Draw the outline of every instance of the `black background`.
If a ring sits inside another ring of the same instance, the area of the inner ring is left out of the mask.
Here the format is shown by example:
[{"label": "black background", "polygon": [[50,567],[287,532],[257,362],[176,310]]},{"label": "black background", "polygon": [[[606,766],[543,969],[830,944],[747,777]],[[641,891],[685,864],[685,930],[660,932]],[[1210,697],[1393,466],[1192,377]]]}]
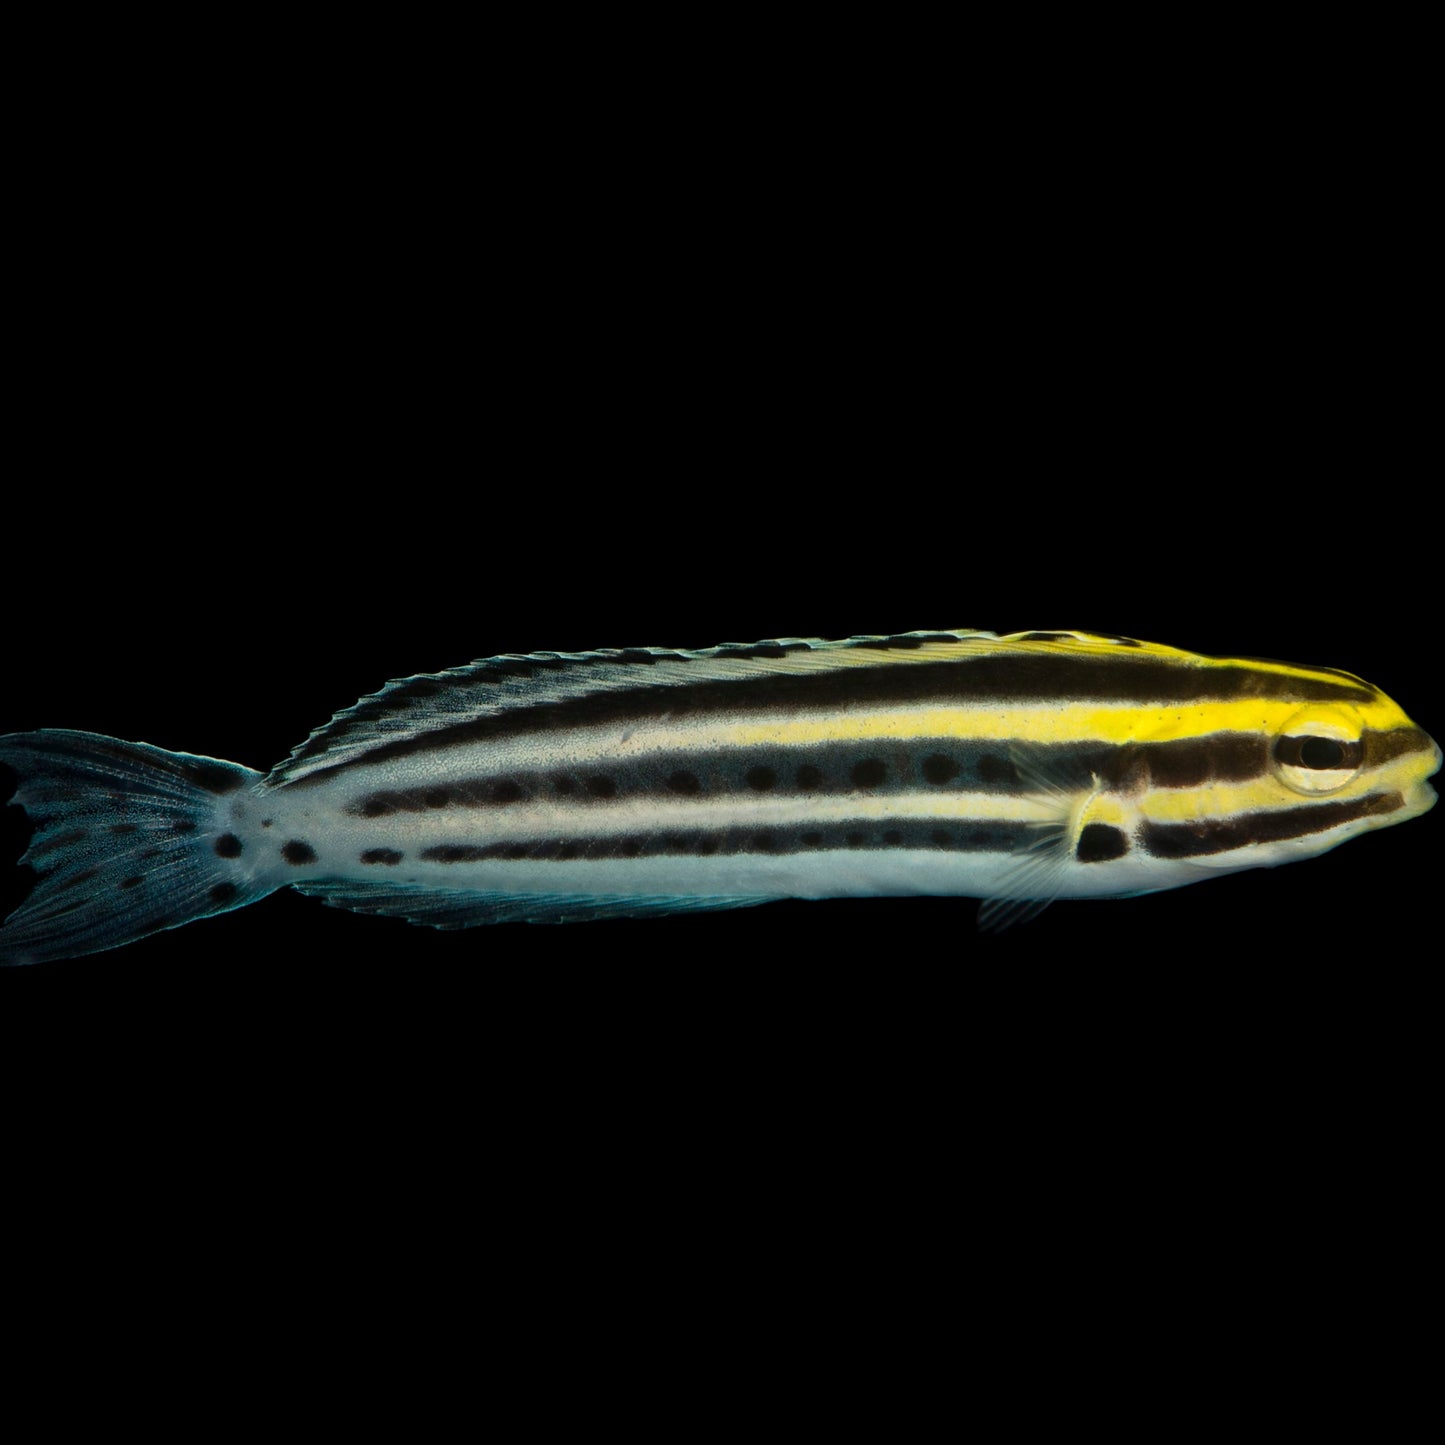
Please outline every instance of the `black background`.
[{"label": "black background", "polygon": [[[593,152],[585,129],[524,153],[493,132],[466,156],[349,132],[327,145],[257,142],[251,113],[191,154],[168,122],[140,146],[87,129],[63,170],[37,169],[17,281],[15,423],[5,514],[2,730],[75,726],[268,768],[332,713],[388,680],[500,652],[970,627],[1109,630],[1188,648],[1342,666],[1380,685],[1438,737],[1437,460],[1418,339],[1430,246],[1407,167],[1342,137],[1220,166],[1204,133],[1146,155],[1136,134],[1073,151],[1066,130],[1034,148],[877,146],[870,129],[730,167],[731,137],[665,156],[657,139]],[[387,1179],[411,1170],[444,1195],[448,1169],[476,1167],[522,1213],[528,1179],[572,1172],[547,1209],[629,1187],[623,1153],[689,1201],[739,1187],[781,1210],[768,1181],[801,1176],[826,1155],[841,1199],[901,1189],[913,1210],[956,1206],[960,1160],[996,1210],[1056,1228],[1055,1206],[1133,1177],[1163,1201],[1243,1190],[1273,1170],[1328,1181],[1344,1133],[1349,1171],[1404,1197],[1432,1067],[1441,813],[1300,863],[1125,902],[1066,903],[997,939],[976,934],[971,900],[801,901],[695,918],[441,933],[342,913],[291,893],[102,956],[0,973],[9,1057],[38,1061],[17,1098],[127,1099],[111,1134],[160,1119],[178,1140],[225,1137],[281,1175],[384,1140]],[[19,857],[24,830],[9,811],[5,862]]]}]

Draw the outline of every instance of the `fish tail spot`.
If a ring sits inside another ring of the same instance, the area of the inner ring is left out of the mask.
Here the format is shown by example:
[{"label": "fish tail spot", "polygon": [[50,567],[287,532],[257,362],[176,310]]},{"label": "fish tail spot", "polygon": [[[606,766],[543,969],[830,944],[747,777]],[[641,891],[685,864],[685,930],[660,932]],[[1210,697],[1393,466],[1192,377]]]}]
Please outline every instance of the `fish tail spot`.
[{"label": "fish tail spot", "polygon": [[20,964],[80,956],[115,948],[158,931],[243,905],[274,890],[276,883],[249,878],[244,865],[244,841],[229,827],[235,805],[231,795],[259,783],[262,775],[241,766],[83,732],[44,730],[0,737],[0,762],[16,772],[19,784],[12,802],[24,809],[34,831],[20,864],[34,872],[33,886],[0,929],[0,964]]}]

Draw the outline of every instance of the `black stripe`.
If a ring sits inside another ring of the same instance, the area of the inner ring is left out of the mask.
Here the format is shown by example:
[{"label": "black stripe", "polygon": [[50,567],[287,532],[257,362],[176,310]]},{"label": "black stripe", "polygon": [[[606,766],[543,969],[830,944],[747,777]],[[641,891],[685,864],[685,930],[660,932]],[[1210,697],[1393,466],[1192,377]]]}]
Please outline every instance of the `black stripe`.
[{"label": "black stripe", "polygon": [[1206,820],[1182,824],[1145,823],[1139,835],[1145,850],[1157,858],[1175,860],[1220,854],[1252,844],[1275,842],[1307,837],[1359,819],[1391,813],[1404,806],[1399,792],[1371,794],[1352,802],[1323,802],[1247,814],[1232,819]]},{"label": "black stripe", "polygon": [[66,830],[51,837],[43,839],[31,845],[25,856],[30,862],[43,857],[54,851],[67,848],[85,839],[86,833],[84,829],[77,828]]},{"label": "black stripe", "polygon": [[761,710],[837,712],[849,708],[882,708],[918,704],[963,708],[982,702],[1097,701],[1170,704],[1266,697],[1305,701],[1367,700],[1375,695],[1363,684],[1346,679],[1296,678],[1239,665],[1197,666],[1122,651],[1106,656],[1010,653],[901,664],[855,665],[844,669],[792,675],[780,673],[670,686],[640,685],[626,690],[596,692],[528,707],[518,707],[382,743],[344,762],[319,769],[294,783],[299,787],[368,764],[479,742],[549,730],[604,724],[678,721],[705,714],[732,715]]},{"label": "black stripe", "polygon": [[[514,689],[545,675],[572,671],[580,678],[599,670],[630,666],[649,667],[662,663],[687,664],[715,657],[732,660],[781,659],[791,652],[812,650],[808,642],[798,641],[789,643],[765,642],[748,645],[724,645],[703,654],[637,648],[597,652],[580,658],[551,654],[494,657],[444,674],[423,675],[390,683],[379,694],[364,699],[337,716],[294,751],[286,766],[295,766],[325,752],[335,739],[388,718],[397,717],[443,693],[494,687],[499,683]],[[958,641],[951,636],[934,640]]]},{"label": "black stripe", "polygon": [[[783,752],[774,745],[751,748],[661,752],[636,762],[615,765],[602,761],[546,772],[516,770],[405,789],[378,789],[360,795],[344,805],[349,813],[367,818],[450,807],[505,807],[523,803],[564,801],[586,805],[643,798],[716,799],[751,795],[764,790],[777,794],[843,795],[864,790],[875,797],[919,791],[1015,792],[1020,786],[1009,748],[999,741],[920,737],[901,746],[881,740],[801,744]],[[1121,746],[1109,743],[1031,744],[1026,753],[1040,771],[1068,786],[1091,787],[1095,775],[1108,786],[1133,787],[1141,779],[1161,788],[1184,788],[1215,782],[1241,782],[1265,775],[1268,768],[1268,742],[1261,734],[1218,733],[1202,738]]]},{"label": "black stripe", "polygon": [[1264,775],[1269,770],[1268,741],[1264,735],[1235,732],[1218,732],[1199,738],[1184,738],[1161,743],[1145,743],[1126,748],[1119,767],[1112,776],[1133,776],[1136,768],[1146,769],[1149,783],[1159,788],[1189,788],[1216,782],[1244,782]]},{"label": "black stripe", "polygon": [[1434,746],[1433,741],[1425,731],[1414,725],[1385,731],[1368,730],[1364,736],[1364,762],[1366,767],[1376,767],[1414,752],[1431,752]]},{"label": "black stripe", "polygon": [[427,848],[418,855],[423,861],[448,864],[504,860],[558,861],[753,854],[766,856],[824,851],[875,849],[1013,853],[1038,837],[1038,831],[1027,824],[1004,821],[882,819],[781,827],[741,826],[718,829],[683,829],[643,833],[500,841],[484,845],[446,844]]}]

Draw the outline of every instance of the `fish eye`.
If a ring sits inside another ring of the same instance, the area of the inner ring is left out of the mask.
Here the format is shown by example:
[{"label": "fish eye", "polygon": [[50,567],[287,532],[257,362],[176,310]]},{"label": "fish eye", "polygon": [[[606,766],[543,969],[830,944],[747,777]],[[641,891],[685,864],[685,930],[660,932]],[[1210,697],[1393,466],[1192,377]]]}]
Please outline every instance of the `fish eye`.
[{"label": "fish eye", "polygon": [[1318,770],[1339,768],[1343,765],[1345,754],[1344,745],[1334,738],[1309,737],[1302,739],[1299,752],[1301,764],[1305,767]]},{"label": "fish eye", "polygon": [[1275,747],[1275,758],[1282,764],[1301,767],[1312,770],[1337,770],[1345,766],[1347,755],[1346,745],[1337,738],[1320,736],[1286,736],[1277,740]]},{"label": "fish eye", "polygon": [[1363,746],[1359,728],[1344,718],[1301,715],[1291,720],[1273,743],[1271,755],[1275,770],[1284,783],[1294,791],[1310,795],[1332,792],[1347,785],[1363,763]]}]

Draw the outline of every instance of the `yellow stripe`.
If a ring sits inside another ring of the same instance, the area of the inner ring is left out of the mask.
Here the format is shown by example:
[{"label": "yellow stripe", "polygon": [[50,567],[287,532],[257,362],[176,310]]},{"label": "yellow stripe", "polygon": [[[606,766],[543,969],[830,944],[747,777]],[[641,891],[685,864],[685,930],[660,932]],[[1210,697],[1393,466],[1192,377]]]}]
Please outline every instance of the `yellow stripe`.
[{"label": "yellow stripe", "polygon": [[[1218,731],[1275,732],[1306,703],[1263,699],[1152,708],[1129,704],[1074,703],[1055,708],[973,706],[967,709],[933,708],[848,711],[824,716],[776,719],[753,718],[707,728],[709,746],[798,745],[830,742],[955,737],[1018,743],[1166,741],[1203,737]],[[1393,721],[1387,704],[1350,704],[1366,724]]]},{"label": "yellow stripe", "polygon": [[1139,804],[1141,816],[1155,822],[1187,822],[1203,819],[1216,820],[1223,817],[1277,808],[1304,805],[1316,800],[1327,802],[1351,795],[1349,788],[1325,795],[1305,795],[1292,792],[1271,774],[1247,783],[1229,785],[1221,784],[1200,788],[1151,791]]}]

